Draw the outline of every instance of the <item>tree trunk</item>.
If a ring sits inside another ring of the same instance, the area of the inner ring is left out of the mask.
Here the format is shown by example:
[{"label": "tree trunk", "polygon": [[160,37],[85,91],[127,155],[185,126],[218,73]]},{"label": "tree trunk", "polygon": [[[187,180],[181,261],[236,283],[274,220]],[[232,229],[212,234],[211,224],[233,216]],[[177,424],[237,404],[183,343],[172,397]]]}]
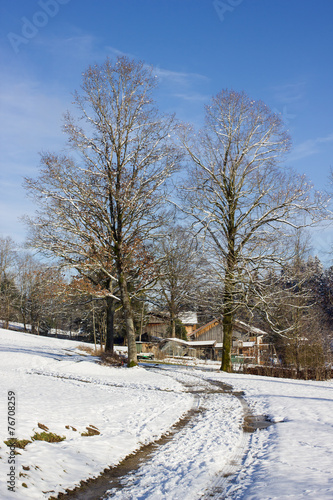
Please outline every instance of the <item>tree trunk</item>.
[{"label": "tree trunk", "polygon": [[107,352],[113,354],[114,350],[114,320],[115,306],[115,302],[113,298],[108,296],[106,300],[107,304],[107,320],[106,331],[105,352]]},{"label": "tree trunk", "polygon": [[224,310],[222,325],[223,325],[223,340],[222,359],[221,370],[229,373],[232,371],[231,354],[232,341],[233,327],[233,314],[231,310]]},{"label": "tree trunk", "polygon": [[6,314],[5,325],[5,329],[9,329],[9,321],[10,317],[9,310],[9,300],[7,297],[6,300],[7,298],[6,303]]},{"label": "tree trunk", "polygon": [[95,353],[97,350],[96,333],[95,317],[94,308],[94,306],[92,311],[93,315],[93,333],[95,349]]},{"label": "tree trunk", "polygon": [[235,246],[235,225],[234,221],[235,217],[235,208],[233,204],[230,204],[229,209],[228,234],[228,252],[226,262],[226,267],[224,281],[223,308],[223,319],[222,323],[223,327],[223,338],[222,359],[221,370],[230,373],[232,370],[231,355],[233,328],[234,306],[234,299],[235,283],[234,272],[236,267]]},{"label": "tree trunk", "polygon": [[136,338],[133,318],[133,314],[129,296],[127,286],[125,275],[121,268],[118,268],[119,285],[125,323],[127,337],[128,351],[128,367],[137,366],[137,357]]},{"label": "tree trunk", "polygon": [[142,339],[143,328],[144,314],[144,301],[142,307],[141,319],[140,328],[139,340],[141,343]]},{"label": "tree trunk", "polygon": [[235,267],[234,246],[234,238],[230,237],[228,244],[229,244],[229,254],[227,258],[227,267],[224,282],[223,311],[223,318],[222,322],[223,328],[223,338],[222,359],[221,370],[229,373],[232,371],[231,354],[233,329],[234,307],[234,271]]},{"label": "tree trunk", "polygon": [[24,328],[24,332],[27,332],[27,324],[26,317],[25,313],[21,311],[22,317]]},{"label": "tree trunk", "polygon": [[171,310],[171,316],[170,320],[171,330],[171,337],[174,338],[176,337],[176,325],[175,318],[176,320],[173,310]]}]

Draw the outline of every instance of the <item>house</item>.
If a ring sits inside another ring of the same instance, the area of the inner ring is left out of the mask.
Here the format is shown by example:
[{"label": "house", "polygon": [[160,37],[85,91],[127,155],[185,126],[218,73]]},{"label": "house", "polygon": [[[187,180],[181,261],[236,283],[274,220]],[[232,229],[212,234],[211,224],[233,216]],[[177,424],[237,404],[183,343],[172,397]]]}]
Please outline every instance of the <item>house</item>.
[{"label": "house", "polygon": [[[165,338],[171,333],[168,333],[168,329],[170,326],[170,316],[168,312],[153,312],[148,314],[148,320],[147,324],[143,328],[143,338],[146,339],[153,337],[158,337]],[[185,327],[188,336],[197,329],[198,325],[197,313],[189,311],[180,313],[178,317]]]},{"label": "house", "polygon": [[195,312],[190,311],[186,312],[181,312],[178,316],[178,318],[182,323],[185,327],[188,336],[192,334],[198,327],[198,322],[197,313]]},{"label": "house", "polygon": [[189,336],[190,340],[199,340],[201,341],[206,340],[214,340],[217,342],[223,342],[223,331],[222,324],[220,319],[215,319],[193,331],[191,333]]},{"label": "house", "polygon": [[214,359],[214,347],[217,342],[213,340],[209,341],[186,341],[181,339],[175,338],[166,338],[161,341],[159,345],[160,350],[164,355],[172,357],[186,357],[184,356],[194,357],[202,359]]},{"label": "house", "polygon": [[152,313],[148,313],[148,320],[147,324],[143,328],[143,339],[149,339],[153,337],[162,338],[167,337],[167,331],[170,322],[168,313],[160,312],[156,312]]},{"label": "house", "polygon": [[[264,343],[264,336],[268,334],[260,329],[235,319],[231,354],[233,363],[244,363],[265,364],[269,362],[272,357],[272,345],[268,343]],[[221,319],[215,319],[204,325],[191,333],[190,338],[194,341],[216,341],[213,349],[214,355],[213,359],[222,359],[223,337],[223,328]]]},{"label": "house", "polygon": [[272,360],[276,357],[276,353],[272,344],[264,342],[264,335],[258,335],[254,337],[250,337],[248,340],[244,340],[238,339],[233,341],[233,349],[232,349],[234,356],[242,360],[243,363],[251,363],[259,365],[262,364],[270,364]]},{"label": "house", "polygon": [[[145,328],[142,340],[151,342],[155,345],[154,349],[168,356],[194,356],[203,359],[222,360],[223,336],[223,331],[222,318],[216,318],[204,325],[198,328],[197,314],[191,311],[180,313],[179,318],[185,326],[187,332],[188,340],[181,340],[177,338],[168,338],[169,314],[165,312],[153,313],[150,314],[149,321]],[[245,363],[262,364],[269,364],[274,357],[273,346],[264,340],[267,333],[260,329],[239,320],[234,320],[234,326],[231,355],[233,363],[241,364]],[[153,350],[145,347],[143,350],[147,352]]]}]

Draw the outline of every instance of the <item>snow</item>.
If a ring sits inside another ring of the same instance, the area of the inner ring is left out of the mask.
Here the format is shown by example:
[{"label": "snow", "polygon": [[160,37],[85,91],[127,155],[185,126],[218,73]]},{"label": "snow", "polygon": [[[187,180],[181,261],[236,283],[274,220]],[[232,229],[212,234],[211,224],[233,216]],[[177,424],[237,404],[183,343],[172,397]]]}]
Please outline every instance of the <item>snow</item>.
[{"label": "snow", "polygon": [[216,342],[216,340],[212,340],[194,341],[188,341],[174,337],[169,337],[162,340],[172,342],[187,346],[188,347],[211,347],[215,346]]},{"label": "snow", "polygon": [[[7,391],[14,391],[16,396],[16,438],[21,439],[30,439],[38,429],[38,423],[46,425],[50,431],[62,436],[66,436],[66,440],[55,444],[35,440],[17,455],[16,472],[26,475],[16,478],[17,498],[34,499],[47,498],[55,493],[79,484],[80,480],[99,474],[106,466],[116,464],[126,456],[148,442],[158,438],[192,406],[193,397],[185,393],[182,385],[169,377],[153,373],[139,367],[133,369],[108,367],[99,365],[94,357],[85,355],[76,348],[81,344],[71,341],[45,338],[22,333],[0,330],[0,373],[2,384],[1,408],[2,422],[0,430],[0,476],[1,480],[0,499],[13,499],[13,492],[7,491],[6,476],[9,472],[8,449],[2,441],[9,439],[7,425]],[[80,436],[91,425],[97,427],[101,434],[94,436]],[[65,428],[71,425],[76,431]],[[23,489],[23,481],[28,487]],[[23,467],[31,469],[24,472]]]},{"label": "snow", "polygon": [[223,376],[235,389],[245,391],[246,398],[256,413],[267,415],[276,424],[263,431],[253,434],[249,452],[244,464],[244,471],[230,491],[230,498],[263,499],[296,499],[307,498],[324,500],[333,498],[333,381],[322,382],[290,380],[229,374]]},{"label": "snow", "polygon": [[196,325],[198,322],[197,314],[196,312],[188,311],[187,312],[183,312],[178,315],[178,317],[183,324],[186,325]]},{"label": "snow", "polygon": [[195,498],[202,498],[207,488],[228,461],[233,459],[235,451],[242,441],[243,433],[241,429],[242,415],[242,409],[238,400],[230,395],[223,396],[222,400],[218,388],[207,394],[202,392],[205,388],[212,391],[210,384],[199,376],[187,373],[182,370],[178,371],[172,368],[172,376],[192,387],[199,392],[197,406],[204,406],[204,411],[200,413],[191,421],[191,425],[181,431],[176,438],[155,453],[151,460],[142,466],[137,473],[132,474],[122,490],[111,489],[106,498],[141,499],[147,498],[158,499],[176,499],[191,500]]},{"label": "snow", "polygon": [[[333,382],[299,381],[219,372],[216,364],[192,367],[158,365],[154,367],[114,368],[98,364],[97,359],[79,350],[80,342],[42,337],[0,329],[1,424],[0,429],[0,499],[46,499],[79,484],[81,480],[96,476],[142,446],[157,439],[190,410],[195,409],[190,424],[184,427],[135,472],[125,479],[122,490],[110,489],[109,498],[138,499],[175,499],[222,498],[239,499],[333,499],[333,386]],[[57,443],[33,441],[15,459],[16,493],[7,490],[10,450],[3,442],[8,439],[7,404],[7,391],[16,392],[16,438],[30,440],[35,431],[39,432],[38,423],[46,425],[51,431],[67,438]],[[233,394],[221,394],[220,381],[229,384],[237,391],[244,391],[244,396],[254,415],[268,415],[273,424],[267,428],[250,434],[242,431],[243,406]],[[99,436],[81,436],[91,424],[99,430]]]}]

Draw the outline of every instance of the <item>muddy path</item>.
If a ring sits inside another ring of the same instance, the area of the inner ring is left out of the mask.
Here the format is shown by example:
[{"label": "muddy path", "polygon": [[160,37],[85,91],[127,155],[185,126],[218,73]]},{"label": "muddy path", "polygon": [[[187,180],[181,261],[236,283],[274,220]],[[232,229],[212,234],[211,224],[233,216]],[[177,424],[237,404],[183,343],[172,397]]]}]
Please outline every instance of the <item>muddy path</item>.
[{"label": "muddy path", "polygon": [[[257,429],[266,428],[270,423],[264,416],[252,414],[244,398],[243,393],[234,391],[231,386],[222,382],[209,379],[209,375],[204,378],[193,370],[171,369],[158,366],[150,366],[150,370],[163,371],[167,375],[175,378],[185,386],[187,391],[194,396],[193,405],[189,412],[173,426],[170,429],[168,433],[155,442],[142,447],[135,453],[129,456],[116,466],[105,470],[99,477],[80,482],[81,486],[65,493],[61,493],[55,498],[60,499],[93,500],[106,499],[123,495],[127,498],[135,498],[135,493],[131,497],[131,488],[138,485],[144,476],[146,468],[157,463],[162,455],[168,450],[167,453],[188,436],[195,431],[209,414],[210,404],[218,398],[222,401],[228,398],[229,404],[235,405],[235,399],[241,407],[238,411],[241,417],[238,427],[242,427],[239,440],[223,470],[218,473],[208,490],[200,498],[223,498],[230,477],[237,473],[249,449],[250,433]],[[213,441],[207,445],[216,448],[217,444]],[[162,484],[164,479],[162,475],[159,481]],[[211,432],[208,427],[204,432]],[[146,492],[147,498],[150,492]],[[201,435],[199,430],[198,439]],[[186,471],[182,473],[186,475]]]},{"label": "muddy path", "polygon": [[145,463],[150,460],[160,447],[171,441],[175,436],[179,432],[191,423],[192,419],[201,411],[200,406],[200,399],[195,395],[194,403],[191,409],[177,422],[171,427],[167,433],[157,440],[142,447],[136,452],[128,456],[117,465],[113,467],[107,468],[97,477],[89,479],[85,481],[81,481],[81,486],[77,487],[73,490],[69,490],[65,493],[59,493],[56,499],[94,500],[98,500],[102,499],[107,491],[113,488],[121,489],[124,480],[128,474],[132,474],[137,470]]}]

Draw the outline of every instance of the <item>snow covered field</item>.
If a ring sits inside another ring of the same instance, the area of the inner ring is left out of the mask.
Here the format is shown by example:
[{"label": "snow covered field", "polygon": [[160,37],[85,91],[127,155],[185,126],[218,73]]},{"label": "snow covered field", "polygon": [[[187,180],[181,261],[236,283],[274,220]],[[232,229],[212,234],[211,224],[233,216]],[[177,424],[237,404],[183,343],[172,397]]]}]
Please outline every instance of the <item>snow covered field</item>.
[{"label": "snow covered field", "polygon": [[[105,467],[115,465],[127,455],[159,437],[192,408],[200,409],[189,425],[158,449],[150,460],[124,481],[124,489],[110,491],[108,498],[139,499],[172,499],[221,498],[223,488],[225,499],[333,499],[333,382],[282,380],[179,367],[155,368],[112,368],[99,365],[96,359],[77,349],[79,342],[46,338],[0,329],[1,422],[0,437],[0,499],[46,499],[79,484],[81,480],[98,475]],[[247,434],[241,428],[243,410],[239,400],[230,394],[222,394],[217,382],[224,382],[243,392],[254,414],[266,414],[275,423],[266,429]],[[9,428],[14,427],[18,439],[31,439],[35,432],[43,432],[38,423],[66,439],[60,442],[33,441],[13,457],[4,442],[10,437]],[[8,425],[8,400],[8,394],[15,396],[15,424]],[[15,472],[15,492],[8,491],[11,470]],[[100,434],[86,436],[87,427],[96,428]],[[237,473],[227,478],[222,475],[231,471]],[[196,391],[196,395],[189,393],[189,388]]]}]

